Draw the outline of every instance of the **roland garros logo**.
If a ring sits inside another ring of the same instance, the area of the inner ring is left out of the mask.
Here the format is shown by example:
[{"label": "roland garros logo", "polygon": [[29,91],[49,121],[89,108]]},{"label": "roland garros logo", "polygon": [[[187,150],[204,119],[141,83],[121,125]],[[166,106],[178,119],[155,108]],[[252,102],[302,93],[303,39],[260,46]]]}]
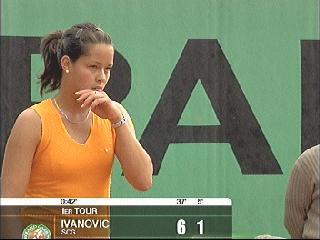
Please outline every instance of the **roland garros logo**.
[{"label": "roland garros logo", "polygon": [[22,239],[51,239],[51,233],[50,229],[46,226],[42,224],[30,224],[23,230],[22,235]]}]

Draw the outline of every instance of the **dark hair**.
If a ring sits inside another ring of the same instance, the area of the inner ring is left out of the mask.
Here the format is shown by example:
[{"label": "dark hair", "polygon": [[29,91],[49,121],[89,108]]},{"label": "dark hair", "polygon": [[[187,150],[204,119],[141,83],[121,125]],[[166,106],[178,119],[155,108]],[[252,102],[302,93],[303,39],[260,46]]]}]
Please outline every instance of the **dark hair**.
[{"label": "dark hair", "polygon": [[59,88],[61,84],[62,69],[60,65],[60,61],[62,56],[66,55],[74,62],[82,55],[87,53],[87,44],[95,44],[99,43],[112,44],[111,37],[97,26],[91,23],[84,23],[72,26],[71,28],[64,31],[59,30],[48,35],[41,40],[40,50],[42,57],[44,61],[44,72],[40,75],[41,89],[40,94],[48,87],[50,88],[46,91],[51,91],[55,90]]}]

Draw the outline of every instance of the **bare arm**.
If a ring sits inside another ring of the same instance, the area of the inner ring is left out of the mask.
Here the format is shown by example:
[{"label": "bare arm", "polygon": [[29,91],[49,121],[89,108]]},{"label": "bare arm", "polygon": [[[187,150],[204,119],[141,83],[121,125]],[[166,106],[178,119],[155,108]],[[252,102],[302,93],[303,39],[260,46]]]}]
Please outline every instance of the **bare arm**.
[{"label": "bare arm", "polygon": [[33,157],[41,138],[41,122],[40,118],[34,110],[30,109],[25,109],[18,117],[12,129],[6,146],[2,168],[1,191],[1,197],[9,198],[12,197],[24,197],[29,181]]},{"label": "bare arm", "polygon": [[[135,188],[141,191],[145,191],[152,187],[152,176],[153,170],[152,163],[150,157],[140,144],[136,138],[134,128],[130,119],[128,123],[115,129],[117,137],[116,140],[116,146],[115,151],[118,158],[120,162],[125,176],[130,184]],[[124,115],[124,116],[128,116],[127,112],[119,103],[118,105],[119,107]]]}]

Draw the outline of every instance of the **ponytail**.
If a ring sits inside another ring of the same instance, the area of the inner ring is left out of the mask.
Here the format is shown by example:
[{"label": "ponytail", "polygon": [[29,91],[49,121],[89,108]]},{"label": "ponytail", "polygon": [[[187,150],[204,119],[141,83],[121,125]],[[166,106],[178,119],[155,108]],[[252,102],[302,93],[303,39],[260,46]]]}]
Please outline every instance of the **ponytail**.
[{"label": "ponytail", "polygon": [[63,32],[61,31],[56,31],[43,38],[40,45],[40,49],[41,53],[44,63],[44,72],[40,75],[41,88],[40,92],[42,96],[44,90],[49,86],[51,91],[55,90],[59,88],[61,83],[61,69],[60,65],[61,51],[61,39]]}]

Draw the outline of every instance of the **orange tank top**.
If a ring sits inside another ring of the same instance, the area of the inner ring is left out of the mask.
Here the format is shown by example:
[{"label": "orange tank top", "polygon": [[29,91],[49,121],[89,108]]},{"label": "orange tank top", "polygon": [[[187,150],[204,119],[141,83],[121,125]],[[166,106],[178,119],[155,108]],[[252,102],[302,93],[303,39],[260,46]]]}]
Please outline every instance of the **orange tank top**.
[{"label": "orange tank top", "polygon": [[71,138],[66,129],[59,113],[50,98],[38,104],[31,106],[40,116],[42,125],[41,140],[34,155],[29,182],[25,197],[41,197],[64,198],[77,198],[86,197],[95,198],[102,197],[106,198],[110,196],[111,172],[114,159],[115,139],[115,132],[112,128],[109,120],[102,119],[93,113],[91,131],[87,141],[83,144],[78,143]]}]

